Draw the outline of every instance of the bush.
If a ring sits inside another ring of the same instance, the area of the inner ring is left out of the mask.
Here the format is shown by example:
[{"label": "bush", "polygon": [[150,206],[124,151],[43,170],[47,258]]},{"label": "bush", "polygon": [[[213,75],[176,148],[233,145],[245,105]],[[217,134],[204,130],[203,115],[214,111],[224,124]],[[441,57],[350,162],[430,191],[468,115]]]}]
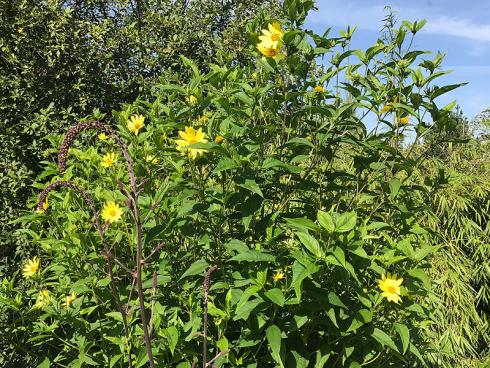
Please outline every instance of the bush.
[{"label": "bush", "polygon": [[[14,341],[29,364],[80,366],[154,366],[167,366],[188,367],[206,363],[234,367],[385,367],[417,367],[427,363],[433,348],[427,334],[432,318],[435,295],[431,294],[430,257],[439,248],[431,244],[434,234],[423,225],[431,213],[427,199],[441,185],[436,176],[419,183],[413,176],[426,155],[403,148],[404,135],[412,131],[417,141],[432,129],[450,129],[450,106],[438,108],[436,98],[457,86],[432,86],[443,58],[421,59],[422,53],[407,46],[424,23],[404,22],[392,40],[379,41],[367,50],[349,50],[350,29],[333,38],[304,30],[301,25],[313,3],[309,1],[285,1],[282,19],[259,19],[248,26],[253,35],[249,51],[259,57],[242,65],[211,64],[204,73],[190,59],[182,58],[191,75],[186,85],[169,78],[156,85],[150,102],[141,99],[112,114],[112,127],[91,119],[76,125],[64,137],[50,136],[52,147],[60,147],[58,165],[48,161],[36,187],[44,189],[36,202],[38,212],[20,218],[26,235],[39,251],[24,270],[24,279],[17,273],[3,281],[0,305],[6,316],[5,341]],[[315,60],[321,57],[327,64],[321,68]],[[367,120],[372,118],[376,125],[369,131]]]},{"label": "bush", "polygon": [[0,195],[0,229],[1,255],[0,274],[11,271],[17,264],[12,261],[15,256],[19,259],[30,250],[28,240],[11,235],[16,228],[9,222],[18,217],[32,191],[31,185],[42,170],[43,151],[50,146],[45,135],[62,132],[81,116],[91,115],[96,108],[102,113],[109,113],[123,102],[133,102],[139,95],[148,96],[149,86],[154,84],[163,73],[185,76],[187,72],[178,59],[179,54],[194,58],[201,69],[206,67],[204,62],[225,60],[241,64],[248,56],[243,50],[248,40],[241,30],[246,22],[264,7],[272,11],[278,7],[273,1],[220,1],[212,0],[187,2],[181,1],[137,1],[138,6],[128,0],[94,1],[48,1],[0,0],[0,125],[0,185],[4,188]]}]

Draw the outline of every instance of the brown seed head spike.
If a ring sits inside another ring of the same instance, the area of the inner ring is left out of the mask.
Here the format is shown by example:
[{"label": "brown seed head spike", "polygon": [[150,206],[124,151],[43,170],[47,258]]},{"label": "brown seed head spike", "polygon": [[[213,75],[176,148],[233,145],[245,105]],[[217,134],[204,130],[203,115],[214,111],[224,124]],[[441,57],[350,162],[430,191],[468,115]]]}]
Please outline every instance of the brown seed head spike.
[{"label": "brown seed head spike", "polygon": [[58,158],[58,166],[61,173],[65,172],[66,166],[66,162],[69,148],[71,147],[76,137],[81,131],[93,129],[100,133],[104,133],[114,139],[119,146],[123,149],[126,149],[125,145],[113,129],[106,125],[98,121],[88,121],[84,122],[81,122],[69,129],[65,135],[59,151]]}]

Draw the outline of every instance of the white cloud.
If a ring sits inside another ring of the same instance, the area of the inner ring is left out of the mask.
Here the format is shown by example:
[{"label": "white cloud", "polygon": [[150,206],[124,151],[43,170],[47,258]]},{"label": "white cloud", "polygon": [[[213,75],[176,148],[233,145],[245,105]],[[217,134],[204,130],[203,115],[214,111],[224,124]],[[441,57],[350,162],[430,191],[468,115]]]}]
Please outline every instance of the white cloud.
[{"label": "white cloud", "polygon": [[[397,18],[413,20],[422,19],[427,19],[427,23],[423,30],[424,33],[439,35],[458,37],[486,43],[490,43],[490,23],[481,23],[468,18],[469,13],[464,17],[457,17],[441,14],[441,9],[432,6],[408,7],[401,5],[396,5],[392,7],[396,12]],[[357,25],[360,29],[367,30],[378,31],[382,26],[382,20],[387,14],[382,3],[366,5],[359,1],[346,0],[340,1],[338,0],[318,1],[319,11],[311,13],[308,19],[310,24],[324,27],[333,26],[346,27],[348,24],[352,26]]]}]

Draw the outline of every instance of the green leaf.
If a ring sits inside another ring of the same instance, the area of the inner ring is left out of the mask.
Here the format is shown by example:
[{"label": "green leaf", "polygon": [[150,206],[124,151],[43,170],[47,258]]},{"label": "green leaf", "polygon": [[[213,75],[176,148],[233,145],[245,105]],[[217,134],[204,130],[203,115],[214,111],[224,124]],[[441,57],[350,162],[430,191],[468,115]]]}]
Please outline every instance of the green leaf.
[{"label": "green leaf", "polygon": [[393,341],[390,336],[389,336],[384,332],[381,330],[377,328],[375,328],[372,334],[372,337],[376,339],[381,345],[386,346],[398,352],[398,349]]},{"label": "green leaf", "polygon": [[340,215],[335,219],[336,231],[341,233],[350,231],[355,227],[357,219],[357,216],[355,212],[347,212]]},{"label": "green leaf", "polygon": [[335,229],[334,219],[333,218],[329,213],[322,211],[318,211],[317,214],[317,219],[320,225],[329,233],[333,233]]},{"label": "green leaf", "polygon": [[409,346],[410,342],[410,335],[408,327],[406,325],[399,323],[394,323],[395,330],[396,330],[400,337],[402,344],[403,354],[405,354]]},{"label": "green leaf", "polygon": [[315,238],[310,235],[306,233],[296,233],[297,236],[301,242],[306,248],[309,251],[318,258],[322,258],[324,255],[322,250],[318,242]]},{"label": "green leaf", "polygon": [[179,339],[179,333],[178,329],[174,326],[170,326],[164,330],[164,335],[169,345],[170,350],[173,356],[175,349]]},{"label": "green leaf", "polygon": [[207,261],[203,259],[199,259],[201,260],[196,261],[192,264],[190,266],[182,275],[179,280],[181,280],[187,277],[197,275],[204,275],[204,271],[209,267],[209,265]]},{"label": "green leaf", "polygon": [[266,332],[266,336],[269,346],[271,349],[271,354],[276,363],[278,363],[280,367],[284,368],[284,364],[281,357],[281,330],[276,325],[272,325],[267,328]]},{"label": "green leaf", "polygon": [[371,311],[366,309],[362,309],[358,311],[354,317],[352,322],[347,331],[348,332],[356,330],[360,327],[367,323],[371,322],[372,318],[373,315]]},{"label": "green leaf", "polygon": [[262,192],[258,184],[252,179],[245,179],[245,181],[241,183],[237,183],[237,185],[241,187],[259,195],[262,197],[264,197]]},{"label": "green leaf", "polygon": [[314,222],[307,218],[303,217],[304,218],[284,218],[285,221],[293,228],[297,230],[302,231],[311,230],[316,231],[320,230],[320,226],[319,228]]},{"label": "green leaf", "polygon": [[267,253],[264,253],[258,250],[249,250],[241,252],[228,260],[228,262],[236,261],[238,262],[242,261],[247,262],[275,262],[276,257],[272,255]]},{"label": "green leaf", "polygon": [[110,317],[117,321],[122,322],[123,322],[123,320],[122,316],[120,312],[109,312],[105,314],[108,317]]},{"label": "green leaf", "polygon": [[274,303],[282,307],[284,306],[285,298],[284,294],[283,293],[280,289],[276,288],[269,290],[264,293],[265,296]]},{"label": "green leaf", "polygon": [[391,198],[395,198],[398,193],[401,186],[401,181],[398,179],[393,179],[389,181],[389,185],[391,196]]},{"label": "green leaf", "polygon": [[425,272],[421,269],[411,269],[407,271],[408,275],[409,275],[422,281],[423,284],[426,289],[430,289],[431,285],[431,282],[429,277],[426,272]]},{"label": "green leaf", "polygon": [[249,318],[250,313],[259,305],[264,302],[261,298],[256,298],[256,299],[248,301],[236,307],[235,314],[233,318],[235,321],[242,319],[245,321]]},{"label": "green leaf", "polygon": [[49,358],[47,357],[36,367],[39,368],[49,368],[51,367],[51,363]]}]

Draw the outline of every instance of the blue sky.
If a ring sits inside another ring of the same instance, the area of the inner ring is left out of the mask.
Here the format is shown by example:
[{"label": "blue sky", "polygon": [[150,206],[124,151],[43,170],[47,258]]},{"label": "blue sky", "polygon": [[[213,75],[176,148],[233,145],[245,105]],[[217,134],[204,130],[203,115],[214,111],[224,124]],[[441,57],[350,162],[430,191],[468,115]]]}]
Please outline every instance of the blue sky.
[{"label": "blue sky", "polygon": [[490,106],[490,0],[413,0],[409,1],[395,0],[317,0],[318,11],[310,13],[305,26],[319,33],[332,26],[334,33],[349,26],[359,26],[353,38],[353,48],[367,48],[375,42],[382,26],[382,20],[386,14],[384,7],[389,4],[396,12],[399,20],[408,20],[427,19],[427,24],[416,38],[414,44],[415,49],[446,52],[446,56],[443,67],[454,71],[440,80],[438,85],[469,82],[468,85],[455,90],[439,100],[441,104],[457,99],[465,115],[470,119],[484,109]]}]

